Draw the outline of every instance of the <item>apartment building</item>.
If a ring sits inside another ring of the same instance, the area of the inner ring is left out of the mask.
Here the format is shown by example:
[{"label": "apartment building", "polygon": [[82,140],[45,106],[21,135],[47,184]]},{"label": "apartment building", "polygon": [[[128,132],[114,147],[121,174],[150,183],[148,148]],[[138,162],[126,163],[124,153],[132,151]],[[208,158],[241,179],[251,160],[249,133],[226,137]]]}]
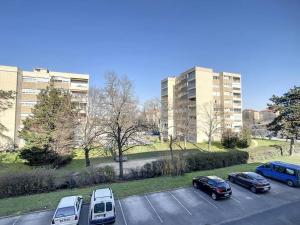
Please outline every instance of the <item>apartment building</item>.
[{"label": "apartment building", "polygon": [[219,122],[219,132],[213,136],[215,140],[220,138],[222,130],[227,129],[231,129],[236,132],[240,131],[242,127],[242,94],[241,75],[236,73],[222,72],[215,72],[211,68],[195,67],[186,71],[175,77],[169,77],[161,81],[161,113],[163,137],[168,138],[171,134],[173,137],[184,136],[189,140],[195,142],[202,142],[207,140],[206,129],[207,131],[208,115],[214,115]]},{"label": "apartment building", "polygon": [[261,118],[260,112],[252,109],[244,109],[242,115],[243,119],[243,123],[246,125],[250,126],[254,124],[256,124],[260,122]]},{"label": "apartment building", "polygon": [[[30,115],[32,109],[37,102],[37,95],[44,89],[51,84],[56,88],[63,89],[71,92],[73,102],[76,101],[82,110],[81,113],[85,113],[84,111],[86,107],[89,87],[89,74],[82,74],[50,71],[47,69],[37,68],[32,71],[22,71],[19,67],[5,66],[0,66],[0,90],[12,90],[16,92],[16,97],[11,108],[0,113],[0,122],[8,129],[4,134],[11,138],[13,145],[22,146],[23,142],[18,137],[18,132],[22,127],[22,121]],[[0,145],[5,145],[8,141],[2,138],[0,141]]]}]

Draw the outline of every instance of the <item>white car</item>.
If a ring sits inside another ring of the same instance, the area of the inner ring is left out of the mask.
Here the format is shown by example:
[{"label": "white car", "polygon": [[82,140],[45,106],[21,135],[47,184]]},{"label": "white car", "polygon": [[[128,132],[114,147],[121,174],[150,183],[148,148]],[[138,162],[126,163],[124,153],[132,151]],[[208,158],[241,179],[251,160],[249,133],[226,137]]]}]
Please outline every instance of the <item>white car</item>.
[{"label": "white car", "polygon": [[69,196],[61,199],[55,212],[51,224],[60,225],[77,225],[79,222],[80,213],[82,205],[83,200],[82,196]]},{"label": "white car", "polygon": [[94,191],[93,192],[91,196],[91,201],[89,215],[89,223],[92,224],[99,224],[114,223],[116,218],[116,214],[114,198],[112,191],[109,187],[104,189],[98,189]]}]

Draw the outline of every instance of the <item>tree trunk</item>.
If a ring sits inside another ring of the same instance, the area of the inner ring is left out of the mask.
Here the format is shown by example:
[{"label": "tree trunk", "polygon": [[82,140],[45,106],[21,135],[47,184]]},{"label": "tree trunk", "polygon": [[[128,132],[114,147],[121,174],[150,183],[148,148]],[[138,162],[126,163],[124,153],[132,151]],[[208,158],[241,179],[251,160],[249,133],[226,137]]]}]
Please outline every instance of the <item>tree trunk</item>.
[{"label": "tree trunk", "polygon": [[208,151],[210,151],[211,147],[211,137],[209,137],[208,144]]},{"label": "tree trunk", "polygon": [[186,150],[187,146],[187,139],[185,135],[184,137],[184,150]]},{"label": "tree trunk", "polygon": [[124,178],[123,169],[123,154],[122,149],[119,149],[119,178],[122,180]]},{"label": "tree trunk", "polygon": [[171,157],[172,161],[174,161],[173,150],[173,145],[172,147],[173,143],[173,139],[172,135],[170,135],[169,146]]},{"label": "tree trunk", "polygon": [[84,148],[85,156],[86,167],[89,167],[90,165],[89,153],[90,149],[87,147]]},{"label": "tree trunk", "polygon": [[290,148],[289,152],[290,156],[292,156],[294,152],[294,141],[295,143],[294,137],[292,137],[290,143]]}]

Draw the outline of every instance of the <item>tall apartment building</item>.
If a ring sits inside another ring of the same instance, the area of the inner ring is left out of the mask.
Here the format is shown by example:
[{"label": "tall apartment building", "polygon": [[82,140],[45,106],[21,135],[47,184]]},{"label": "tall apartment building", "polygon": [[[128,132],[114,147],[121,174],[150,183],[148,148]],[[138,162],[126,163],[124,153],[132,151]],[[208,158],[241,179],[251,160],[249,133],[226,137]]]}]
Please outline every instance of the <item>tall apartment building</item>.
[{"label": "tall apartment building", "polygon": [[207,126],[207,113],[213,111],[210,114],[218,115],[218,120],[220,120],[220,132],[214,138],[219,140],[222,130],[227,129],[231,129],[236,132],[240,131],[242,126],[242,98],[241,75],[236,73],[220,72],[214,72],[211,68],[195,67],[182,73],[176,77],[169,77],[161,81],[161,103],[162,101],[161,115],[163,130],[163,137],[166,138],[170,136],[184,136],[189,140],[195,142],[202,142],[207,140],[207,136],[204,132]]},{"label": "tall apartment building", "polygon": [[[3,134],[11,138],[14,144],[18,146],[23,145],[22,141],[18,137],[18,132],[22,127],[22,121],[31,114],[31,110],[37,102],[37,94],[51,84],[56,88],[58,88],[70,91],[72,96],[72,100],[78,102],[82,109],[84,110],[86,106],[89,87],[89,74],[81,74],[49,71],[48,69],[37,68],[32,71],[22,71],[19,67],[4,66],[0,66],[0,90],[11,90],[16,92],[16,97],[11,108],[0,113],[0,122],[9,130]],[[5,139],[0,139],[0,144],[3,145],[8,141]]]}]

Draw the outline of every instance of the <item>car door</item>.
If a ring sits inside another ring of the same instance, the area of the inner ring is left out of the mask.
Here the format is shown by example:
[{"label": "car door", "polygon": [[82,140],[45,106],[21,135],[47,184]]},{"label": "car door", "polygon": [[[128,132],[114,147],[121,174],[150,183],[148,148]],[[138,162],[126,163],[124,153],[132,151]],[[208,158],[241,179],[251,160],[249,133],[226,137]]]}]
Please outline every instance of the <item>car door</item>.
[{"label": "car door", "polygon": [[281,166],[275,165],[273,166],[273,170],[271,174],[272,178],[273,178],[280,181],[286,181],[286,179],[285,168]]},{"label": "car door", "polygon": [[244,186],[244,181],[242,175],[244,175],[240,173],[236,175],[235,180],[236,183],[241,185]]},{"label": "car door", "polygon": [[247,183],[249,183],[248,178],[249,177],[245,174],[241,174],[243,173],[239,174],[239,183],[243,186],[248,187],[249,184]]},{"label": "car door", "polygon": [[80,216],[82,205],[83,200],[82,197],[77,197],[77,201],[76,204],[78,219]]},{"label": "car door", "polygon": [[215,182],[212,180],[208,179],[207,184],[206,192],[210,194],[211,194],[215,186]]},{"label": "car door", "polygon": [[264,176],[268,177],[272,177],[272,171],[273,167],[272,169],[273,165],[271,163],[267,163],[263,165],[262,165],[260,169]]},{"label": "car door", "polygon": [[207,186],[206,184],[207,180],[207,178],[200,178],[198,181],[198,186],[201,190],[205,191]]}]

